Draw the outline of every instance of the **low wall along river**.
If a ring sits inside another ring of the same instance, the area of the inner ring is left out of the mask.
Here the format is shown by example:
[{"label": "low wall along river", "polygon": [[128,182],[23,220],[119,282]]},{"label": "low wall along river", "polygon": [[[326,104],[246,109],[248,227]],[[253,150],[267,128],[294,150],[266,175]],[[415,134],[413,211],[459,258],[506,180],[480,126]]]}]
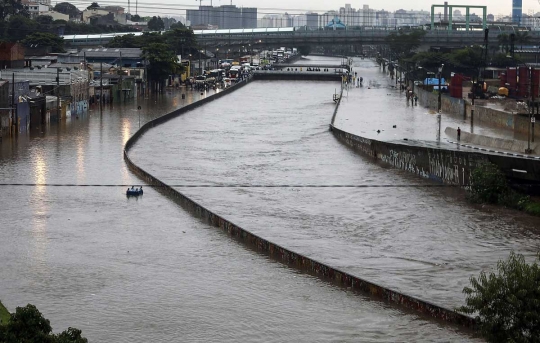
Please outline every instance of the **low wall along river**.
[{"label": "low wall along river", "polygon": [[[223,91],[148,122],[141,127],[126,143],[124,151],[124,158],[129,168],[137,175],[151,185],[157,188],[177,201],[182,207],[211,224],[224,230],[231,236],[250,247],[268,255],[285,264],[316,276],[322,279],[344,287],[370,294],[378,298],[441,320],[467,327],[473,327],[475,323],[473,318],[417,298],[404,294],[342,271],[273,243],[249,232],[211,211],[158,179],[133,163],[129,157],[129,150],[145,132],[156,126],[236,90],[246,85],[246,80],[236,85]],[[406,164],[412,167],[411,160]]]}]

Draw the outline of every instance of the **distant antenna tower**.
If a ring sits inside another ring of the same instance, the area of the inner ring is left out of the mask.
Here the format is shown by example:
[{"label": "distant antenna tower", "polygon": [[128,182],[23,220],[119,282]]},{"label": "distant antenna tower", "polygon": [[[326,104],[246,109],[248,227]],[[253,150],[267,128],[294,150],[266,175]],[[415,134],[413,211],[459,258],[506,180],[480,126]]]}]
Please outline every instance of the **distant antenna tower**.
[{"label": "distant antenna tower", "polygon": [[128,13],[131,13],[130,8],[130,0],[128,0]]}]

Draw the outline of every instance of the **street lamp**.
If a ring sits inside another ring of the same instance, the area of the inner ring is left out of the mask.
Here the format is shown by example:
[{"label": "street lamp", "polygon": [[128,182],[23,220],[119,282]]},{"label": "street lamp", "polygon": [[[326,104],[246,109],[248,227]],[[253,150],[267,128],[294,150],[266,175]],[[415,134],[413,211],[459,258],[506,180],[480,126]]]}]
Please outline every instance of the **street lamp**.
[{"label": "street lamp", "polygon": [[441,64],[441,65],[438,69],[439,86],[438,103],[438,110],[437,119],[438,125],[437,140],[440,141],[441,135],[441,111],[442,103],[441,105],[442,99],[441,100],[442,90],[441,86],[442,73],[444,65],[445,64]]},{"label": "street lamp", "polygon": [[445,64],[441,64],[441,65],[438,69],[438,88],[439,92],[438,97],[438,112],[440,115],[441,111],[441,95],[442,91],[441,87],[442,73],[444,65]]},{"label": "street lamp", "polygon": [[[57,121],[59,121],[61,120],[60,103],[60,76],[60,72],[62,72],[62,68],[57,68],[57,74],[56,78],[57,90],[56,88],[57,96]],[[100,96],[101,98],[101,95]]]}]

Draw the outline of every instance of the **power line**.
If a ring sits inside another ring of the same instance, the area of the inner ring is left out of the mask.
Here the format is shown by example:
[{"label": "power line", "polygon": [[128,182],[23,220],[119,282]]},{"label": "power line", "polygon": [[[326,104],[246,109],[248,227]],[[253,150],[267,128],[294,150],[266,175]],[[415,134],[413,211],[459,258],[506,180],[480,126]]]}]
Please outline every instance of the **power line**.
[{"label": "power line", "polygon": [[[171,184],[164,187],[193,188],[436,188],[459,187],[454,185],[440,184],[405,184],[401,185],[387,184],[381,184],[377,185],[365,184],[354,185],[350,184],[324,184],[320,185],[314,184],[294,184],[284,185],[278,184],[274,185],[254,184],[226,184],[220,185],[198,184]],[[0,187],[14,186],[21,187],[129,187],[134,185],[132,184],[80,184],[58,183],[0,183]],[[159,188],[163,186],[158,186],[149,184],[145,184],[141,186],[156,188]]]}]

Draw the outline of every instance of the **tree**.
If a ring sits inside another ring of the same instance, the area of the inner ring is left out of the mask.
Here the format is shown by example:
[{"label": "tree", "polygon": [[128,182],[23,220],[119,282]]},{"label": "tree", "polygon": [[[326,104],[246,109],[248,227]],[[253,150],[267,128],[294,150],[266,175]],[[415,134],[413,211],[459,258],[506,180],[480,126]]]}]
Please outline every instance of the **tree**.
[{"label": "tree", "polygon": [[311,46],[300,46],[298,49],[300,55],[305,56],[309,55],[311,51]]},{"label": "tree", "polygon": [[7,38],[11,41],[15,42],[23,40],[29,33],[39,31],[39,24],[35,21],[23,16],[19,15],[14,15],[9,18],[7,25]]},{"label": "tree", "polygon": [[177,72],[182,68],[178,63],[178,59],[176,55],[167,44],[161,43],[152,43],[143,48],[143,57],[149,64],[147,68],[148,74],[148,79],[154,92],[160,92],[164,91],[164,84],[165,80],[168,76]]},{"label": "tree", "polygon": [[512,252],[507,261],[499,261],[497,265],[498,274],[490,273],[489,278],[485,272],[481,272],[478,278],[470,277],[471,287],[465,287],[463,291],[466,295],[466,304],[457,310],[467,314],[475,314],[481,332],[488,342],[521,342],[526,343],[539,341],[540,333],[540,268],[538,264],[540,254],[534,264],[527,264],[523,256]]},{"label": "tree", "polygon": [[98,3],[96,2],[92,2],[91,5],[88,6],[87,9],[93,9],[98,8],[100,7]]},{"label": "tree", "polygon": [[12,314],[8,323],[1,329],[4,331],[2,335],[5,343],[26,342],[51,342],[50,334],[52,330],[49,320],[45,319],[40,312],[34,305],[29,304],[25,307],[17,307],[16,312]]},{"label": "tree", "polygon": [[148,23],[148,29],[152,31],[159,31],[163,30],[165,26],[163,20],[159,17],[153,16]]},{"label": "tree", "polygon": [[69,327],[69,329],[56,336],[56,340],[55,343],[87,343],[88,341],[86,338],[82,337],[82,331],[78,329]]},{"label": "tree", "polygon": [[506,54],[509,52],[510,48],[509,49],[510,43],[510,39],[508,34],[504,33],[497,35],[497,37],[499,46],[500,46],[502,52]]},{"label": "tree", "polygon": [[81,12],[77,7],[72,4],[68,2],[62,2],[55,5],[54,10],[60,13],[66,14],[67,16],[68,14],[70,18],[76,18],[80,16]]},{"label": "tree", "polygon": [[397,59],[408,56],[414,50],[419,47],[421,43],[421,39],[425,36],[426,32],[423,30],[413,30],[409,32],[401,31],[401,30],[397,33],[393,32],[388,35],[385,39],[385,41],[396,58]]},{"label": "tree", "polygon": [[186,26],[180,22],[176,22],[170,25],[170,29],[173,30],[179,28],[177,29],[182,29],[186,28]]},{"label": "tree", "polygon": [[71,327],[67,330],[58,335],[54,335],[49,320],[46,319],[34,305],[29,304],[24,307],[17,307],[16,312],[10,315],[8,323],[4,325],[0,325],[0,342],[5,343],[32,343],[36,342],[43,343],[88,343],[87,339],[82,336],[82,331]]},{"label": "tree", "polygon": [[489,163],[483,163],[472,171],[471,176],[471,181],[470,192],[475,201],[495,204],[499,202],[499,198],[505,196],[509,189],[505,175],[500,170],[495,164]]},{"label": "tree", "polygon": [[64,52],[64,39],[54,34],[43,32],[34,32],[27,36],[22,42],[25,46],[49,46],[52,48],[52,52]]},{"label": "tree", "polygon": [[131,21],[136,22],[140,22],[142,21],[141,17],[137,14],[131,16]]},{"label": "tree", "polygon": [[53,23],[53,17],[48,15],[38,15],[34,20],[41,26],[46,28],[50,28]]},{"label": "tree", "polygon": [[474,46],[472,47],[468,47],[464,49],[457,50],[449,54],[449,58],[452,63],[459,66],[471,68],[476,69],[485,65],[482,55],[482,48],[478,46]]},{"label": "tree", "polygon": [[523,49],[523,45],[525,45],[530,44],[531,40],[531,36],[530,36],[528,31],[517,31],[515,34],[515,43],[519,44],[520,45],[520,49]]},{"label": "tree", "polygon": [[175,28],[165,32],[163,34],[165,41],[174,51],[177,55],[181,53],[182,54],[190,52],[192,50],[197,49],[197,43],[195,35],[191,29],[183,28]]},{"label": "tree", "polygon": [[441,60],[444,60],[444,55],[439,52],[423,51],[425,52],[420,52],[416,54],[407,61],[414,63],[417,66],[430,69],[434,69],[438,68],[441,64]]},{"label": "tree", "polygon": [[495,67],[502,67],[500,68],[509,67],[514,67],[515,65],[515,60],[508,57],[506,53],[498,53],[493,56],[491,61],[491,65]]},{"label": "tree", "polygon": [[134,48],[141,47],[140,43],[140,39],[133,34],[125,34],[127,35],[115,36],[107,45],[108,47],[113,48]]},{"label": "tree", "polygon": [[0,18],[3,22],[8,16],[18,15],[29,18],[29,12],[23,4],[21,0],[0,0]]}]

